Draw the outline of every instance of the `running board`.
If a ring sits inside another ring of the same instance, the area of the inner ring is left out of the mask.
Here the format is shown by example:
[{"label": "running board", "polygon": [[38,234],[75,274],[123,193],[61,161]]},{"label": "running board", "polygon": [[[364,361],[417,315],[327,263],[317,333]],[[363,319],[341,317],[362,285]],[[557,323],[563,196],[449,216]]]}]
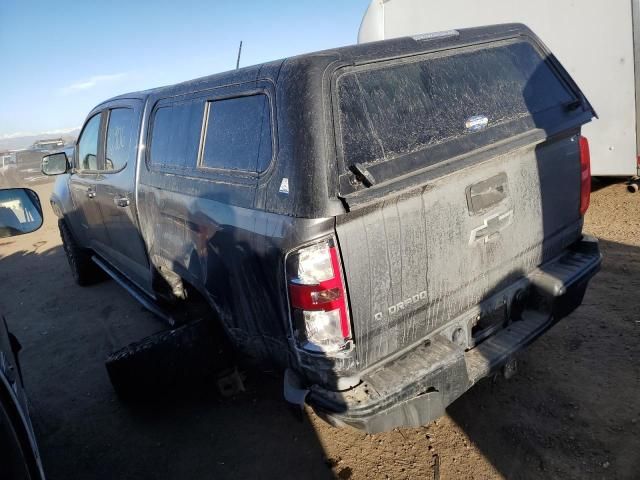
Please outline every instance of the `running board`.
[{"label": "running board", "polygon": [[91,259],[97,265],[114,280],[121,286],[136,300],[144,307],[152,313],[167,323],[171,327],[173,328],[177,326],[177,322],[160,307],[155,300],[136,286],[117,271],[111,267],[102,260],[96,256],[92,256]]}]

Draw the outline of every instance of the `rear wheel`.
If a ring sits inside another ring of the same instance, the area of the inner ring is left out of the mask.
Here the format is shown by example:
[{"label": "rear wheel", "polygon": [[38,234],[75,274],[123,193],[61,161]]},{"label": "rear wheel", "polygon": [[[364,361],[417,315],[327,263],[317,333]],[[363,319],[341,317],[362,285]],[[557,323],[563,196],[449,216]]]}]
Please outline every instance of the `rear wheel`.
[{"label": "rear wheel", "polygon": [[78,285],[85,286],[93,284],[105,279],[105,274],[91,259],[91,255],[89,251],[80,247],[77,243],[72,235],[68,226],[63,220],[59,220],[59,227],[64,250],[74,279]]}]

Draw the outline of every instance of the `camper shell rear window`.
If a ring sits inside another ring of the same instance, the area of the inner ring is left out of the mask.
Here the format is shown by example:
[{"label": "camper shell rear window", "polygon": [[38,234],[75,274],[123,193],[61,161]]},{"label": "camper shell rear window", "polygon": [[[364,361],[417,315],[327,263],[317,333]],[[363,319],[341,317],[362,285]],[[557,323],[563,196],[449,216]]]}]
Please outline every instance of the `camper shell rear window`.
[{"label": "camper shell rear window", "polygon": [[520,38],[502,41],[345,68],[336,79],[338,111],[338,152],[347,171],[357,164],[366,168],[385,165],[387,169],[375,168],[379,181],[437,164],[452,157],[535,128],[546,129],[581,106],[579,98],[544,56],[530,43]]}]

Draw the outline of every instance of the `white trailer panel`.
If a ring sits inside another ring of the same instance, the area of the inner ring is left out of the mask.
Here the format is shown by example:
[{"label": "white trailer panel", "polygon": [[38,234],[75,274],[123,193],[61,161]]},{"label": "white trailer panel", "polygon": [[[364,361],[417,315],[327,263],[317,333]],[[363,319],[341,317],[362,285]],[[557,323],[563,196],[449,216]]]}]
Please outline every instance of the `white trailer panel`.
[{"label": "white trailer panel", "polygon": [[444,1],[413,0],[373,0],[363,19],[358,38],[359,42],[364,42],[437,31],[502,23],[524,23],[539,35],[576,81],[598,113],[599,119],[584,127],[583,131],[590,141],[592,175],[615,176],[629,176],[638,174],[638,154],[640,147],[637,119],[640,115],[640,106],[636,102],[636,89],[640,86],[636,77],[636,66],[640,61],[640,55],[634,51],[634,35],[640,42],[639,28],[640,0],[451,0]]}]

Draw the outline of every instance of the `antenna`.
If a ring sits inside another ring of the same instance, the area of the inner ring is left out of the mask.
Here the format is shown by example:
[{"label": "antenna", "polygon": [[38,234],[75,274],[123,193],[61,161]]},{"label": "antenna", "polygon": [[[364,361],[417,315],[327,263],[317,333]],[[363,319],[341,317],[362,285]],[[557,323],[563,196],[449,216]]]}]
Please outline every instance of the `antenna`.
[{"label": "antenna", "polygon": [[237,70],[239,67],[240,60],[242,49],[242,41],[240,41],[238,53],[236,67]]}]

